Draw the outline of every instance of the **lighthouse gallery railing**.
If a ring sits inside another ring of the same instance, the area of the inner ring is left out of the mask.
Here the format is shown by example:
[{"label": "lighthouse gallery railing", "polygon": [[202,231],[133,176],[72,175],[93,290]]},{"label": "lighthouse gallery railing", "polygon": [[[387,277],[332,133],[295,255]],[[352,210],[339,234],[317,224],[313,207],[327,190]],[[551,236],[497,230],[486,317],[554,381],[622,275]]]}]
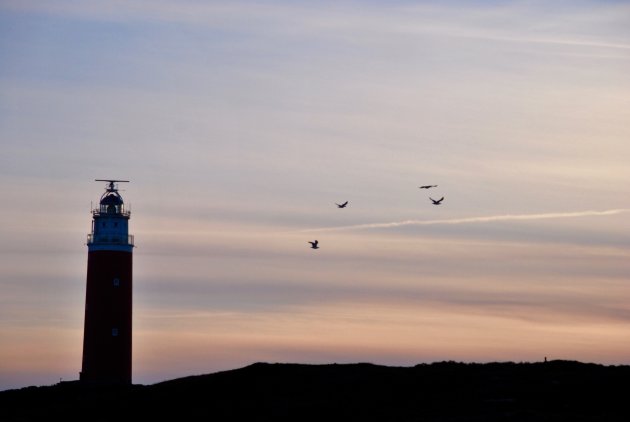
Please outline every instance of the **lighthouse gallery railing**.
[{"label": "lighthouse gallery railing", "polygon": [[103,244],[116,244],[129,245],[134,246],[134,235],[120,236],[122,235],[101,235],[87,234],[87,245],[96,243]]}]

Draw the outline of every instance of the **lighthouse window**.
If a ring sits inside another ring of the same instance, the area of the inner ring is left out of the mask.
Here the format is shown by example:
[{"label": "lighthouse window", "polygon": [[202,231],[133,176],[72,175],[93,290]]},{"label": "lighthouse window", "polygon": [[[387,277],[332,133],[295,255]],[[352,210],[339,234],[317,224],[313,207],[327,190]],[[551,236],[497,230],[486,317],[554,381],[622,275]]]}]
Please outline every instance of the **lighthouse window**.
[{"label": "lighthouse window", "polygon": [[113,281],[113,285],[117,287],[120,285],[120,281],[119,278],[114,278]]},{"label": "lighthouse window", "polygon": [[117,335],[118,337],[118,328],[112,328],[112,336],[116,337]]}]

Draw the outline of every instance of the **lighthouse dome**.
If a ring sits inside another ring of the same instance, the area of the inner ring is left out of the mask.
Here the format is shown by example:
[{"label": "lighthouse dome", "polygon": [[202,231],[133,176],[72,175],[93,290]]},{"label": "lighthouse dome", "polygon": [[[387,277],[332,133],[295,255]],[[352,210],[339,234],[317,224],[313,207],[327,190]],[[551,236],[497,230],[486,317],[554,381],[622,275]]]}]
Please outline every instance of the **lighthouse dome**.
[{"label": "lighthouse dome", "polygon": [[119,194],[117,193],[112,192],[102,197],[100,203],[102,205],[122,205],[123,201]]},{"label": "lighthouse dome", "polygon": [[100,212],[108,214],[120,214],[124,213],[124,205],[122,197],[117,193],[119,192],[107,192],[101,197],[100,204]]}]

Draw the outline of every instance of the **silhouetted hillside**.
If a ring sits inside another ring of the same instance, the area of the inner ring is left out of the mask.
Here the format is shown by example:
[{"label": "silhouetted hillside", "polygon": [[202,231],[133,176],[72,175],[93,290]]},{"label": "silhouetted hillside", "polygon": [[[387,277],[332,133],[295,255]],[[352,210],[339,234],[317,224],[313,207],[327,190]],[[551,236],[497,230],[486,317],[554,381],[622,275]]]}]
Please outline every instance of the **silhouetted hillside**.
[{"label": "silhouetted hillside", "polygon": [[146,386],[136,385],[123,388],[87,386],[74,381],[47,387],[31,387],[0,392],[0,421],[30,421],[47,419],[104,421],[117,420],[191,420],[324,421],[328,420],[437,421],[630,421],[627,402],[630,391],[630,366],[607,366],[567,361],[552,361],[545,363],[507,363],[467,364],[451,362],[418,365],[414,367],[391,367],[368,364],[341,364],[317,365],[257,363],[241,369],[183,378]]}]

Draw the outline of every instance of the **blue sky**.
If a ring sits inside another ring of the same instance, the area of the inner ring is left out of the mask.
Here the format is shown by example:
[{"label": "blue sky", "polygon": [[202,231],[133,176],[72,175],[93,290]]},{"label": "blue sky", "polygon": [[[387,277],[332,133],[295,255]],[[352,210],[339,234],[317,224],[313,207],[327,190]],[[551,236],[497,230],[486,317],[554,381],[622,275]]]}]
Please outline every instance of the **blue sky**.
[{"label": "blue sky", "polygon": [[[400,366],[446,359],[469,361],[568,359],[614,364],[629,363],[629,193],[630,3],[622,1],[486,2],[341,2],[0,1],[0,191],[4,205],[0,227],[0,281],[6,293],[0,301],[0,389],[77,378],[80,368],[90,203],[98,199],[105,186],[93,179],[116,178],[131,180],[121,193],[132,210],[131,231],[137,238],[134,253],[134,382],[142,383],[233,368],[257,361],[322,363],[367,361]],[[321,250],[309,250],[307,240],[319,239]],[[439,208],[430,204],[432,195],[446,198]],[[417,189],[422,184],[438,184],[431,192]],[[334,203],[349,200],[349,207],[340,211]]]}]

